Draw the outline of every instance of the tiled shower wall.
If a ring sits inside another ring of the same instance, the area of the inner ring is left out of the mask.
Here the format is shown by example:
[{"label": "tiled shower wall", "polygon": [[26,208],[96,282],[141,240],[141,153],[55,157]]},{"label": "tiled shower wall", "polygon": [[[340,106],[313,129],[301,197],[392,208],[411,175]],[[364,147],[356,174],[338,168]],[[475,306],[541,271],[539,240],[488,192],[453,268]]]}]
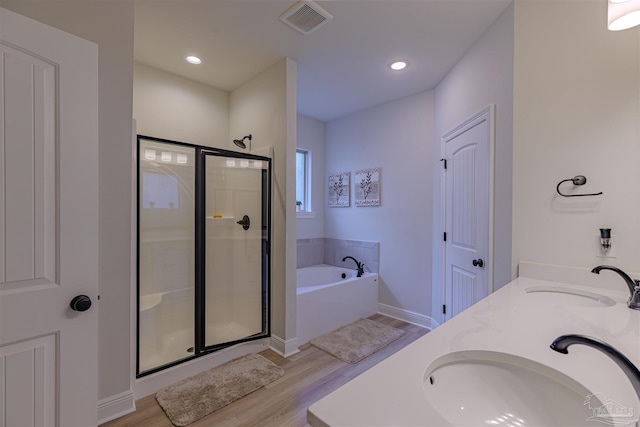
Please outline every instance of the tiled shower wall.
[{"label": "tiled shower wall", "polygon": [[359,241],[328,238],[315,238],[311,239],[297,239],[297,268],[301,268],[321,264],[325,264],[355,269],[355,264],[352,260],[342,261],[345,256],[351,256],[365,264],[364,270],[367,272],[379,273],[379,242],[373,242]]}]

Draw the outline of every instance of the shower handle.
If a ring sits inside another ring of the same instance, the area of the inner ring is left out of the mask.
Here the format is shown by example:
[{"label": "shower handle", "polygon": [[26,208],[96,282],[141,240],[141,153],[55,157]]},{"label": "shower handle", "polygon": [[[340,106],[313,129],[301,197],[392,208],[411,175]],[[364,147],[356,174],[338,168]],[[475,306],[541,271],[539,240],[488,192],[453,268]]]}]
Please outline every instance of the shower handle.
[{"label": "shower handle", "polygon": [[248,230],[250,227],[250,219],[248,215],[244,215],[242,219],[238,221],[237,220],[237,224],[241,225],[244,230]]}]

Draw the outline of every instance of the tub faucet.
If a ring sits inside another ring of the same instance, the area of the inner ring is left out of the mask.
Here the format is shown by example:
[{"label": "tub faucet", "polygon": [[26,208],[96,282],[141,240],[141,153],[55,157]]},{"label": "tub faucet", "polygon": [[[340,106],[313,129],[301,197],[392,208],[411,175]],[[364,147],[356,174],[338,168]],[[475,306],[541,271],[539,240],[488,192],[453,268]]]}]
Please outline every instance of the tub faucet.
[{"label": "tub faucet", "polygon": [[342,259],[343,263],[344,261],[345,263],[346,259],[351,259],[356,263],[357,267],[357,277],[361,277],[364,273],[364,264],[357,261],[354,257],[350,256],[347,256]]},{"label": "tub faucet", "polygon": [[631,382],[639,400],[640,398],[640,371],[635,367],[631,361],[616,349],[604,342],[597,339],[588,337],[581,335],[564,335],[555,339],[551,345],[551,349],[563,354],[568,354],[567,348],[573,344],[582,344],[596,349],[604,353],[612,359],[624,372]]},{"label": "tub faucet", "polygon": [[619,274],[623,279],[627,285],[629,289],[630,293],[630,297],[628,301],[628,307],[636,310],[640,310],[640,280],[634,280],[626,273],[617,267],[606,265],[596,267],[591,270],[592,273],[599,274],[601,270],[610,270],[615,272]]}]

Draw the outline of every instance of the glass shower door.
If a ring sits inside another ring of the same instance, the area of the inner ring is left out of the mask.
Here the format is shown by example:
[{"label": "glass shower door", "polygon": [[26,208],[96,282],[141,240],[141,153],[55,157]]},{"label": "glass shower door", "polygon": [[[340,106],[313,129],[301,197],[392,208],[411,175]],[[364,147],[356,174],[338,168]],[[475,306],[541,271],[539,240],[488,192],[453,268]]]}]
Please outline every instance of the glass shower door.
[{"label": "glass shower door", "polygon": [[209,349],[225,344],[242,341],[254,336],[265,335],[267,331],[266,311],[267,307],[268,247],[268,226],[269,162],[257,158],[235,157],[230,152],[220,153],[203,151],[205,196],[204,209],[205,247],[203,300],[204,304],[204,346]]},{"label": "glass shower door", "polygon": [[150,372],[161,367],[193,356],[194,338],[194,273],[195,211],[194,207],[195,177],[195,148],[187,146],[140,138],[138,156],[138,326],[138,373]]},{"label": "glass shower door", "polygon": [[144,376],[234,344],[269,337],[268,308],[270,281],[269,264],[270,214],[270,158],[216,149],[138,135],[138,221],[137,376]]}]

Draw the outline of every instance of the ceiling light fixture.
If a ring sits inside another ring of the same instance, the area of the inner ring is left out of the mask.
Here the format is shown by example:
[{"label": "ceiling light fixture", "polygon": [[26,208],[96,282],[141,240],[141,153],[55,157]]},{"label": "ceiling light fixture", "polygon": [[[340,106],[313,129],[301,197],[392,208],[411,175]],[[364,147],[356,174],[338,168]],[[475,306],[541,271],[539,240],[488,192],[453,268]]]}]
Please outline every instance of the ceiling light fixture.
[{"label": "ceiling light fixture", "polygon": [[618,31],[628,29],[640,25],[640,0],[608,0],[608,29],[612,31]]},{"label": "ceiling light fixture", "polygon": [[403,61],[398,61],[391,63],[389,66],[392,70],[397,71],[399,71],[405,69],[407,66],[407,62]]},{"label": "ceiling light fixture", "polygon": [[192,64],[197,65],[201,64],[202,63],[201,59],[195,56],[191,55],[186,57],[186,61]]}]

